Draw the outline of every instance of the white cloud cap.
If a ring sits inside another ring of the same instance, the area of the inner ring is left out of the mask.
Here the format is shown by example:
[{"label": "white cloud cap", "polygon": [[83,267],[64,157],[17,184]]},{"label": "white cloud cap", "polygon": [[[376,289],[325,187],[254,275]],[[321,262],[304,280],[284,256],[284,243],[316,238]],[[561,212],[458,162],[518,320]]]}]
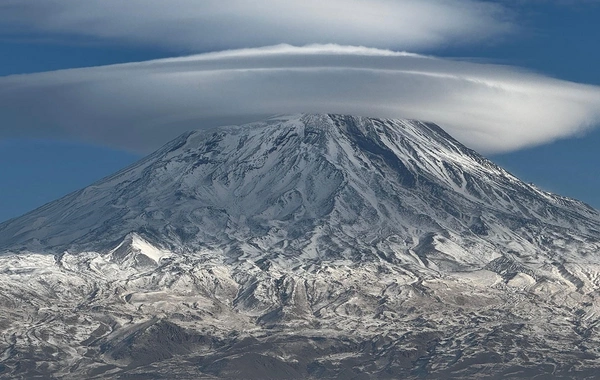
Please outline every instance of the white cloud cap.
[{"label": "white cloud cap", "polygon": [[58,33],[81,35],[138,44],[142,43],[195,52],[262,46],[283,43],[302,45],[313,43],[332,43],[414,50],[452,44],[464,44],[501,36],[515,29],[508,11],[498,4],[477,0],[325,0],[76,0],[3,0],[0,4],[0,25],[4,31],[26,31],[29,36],[34,30],[43,33]]},{"label": "white cloud cap", "polygon": [[303,47],[280,45],[274,47],[228,51],[180,58],[0,78],[0,138],[13,136],[77,138],[139,151],[150,151],[184,130],[257,120],[271,114],[304,112],[343,113],[369,116],[420,119],[436,122],[462,142],[486,153],[508,151],[543,143],[582,132],[600,122],[600,87],[567,82],[508,67],[442,59],[368,48],[331,45],[314,45]]}]

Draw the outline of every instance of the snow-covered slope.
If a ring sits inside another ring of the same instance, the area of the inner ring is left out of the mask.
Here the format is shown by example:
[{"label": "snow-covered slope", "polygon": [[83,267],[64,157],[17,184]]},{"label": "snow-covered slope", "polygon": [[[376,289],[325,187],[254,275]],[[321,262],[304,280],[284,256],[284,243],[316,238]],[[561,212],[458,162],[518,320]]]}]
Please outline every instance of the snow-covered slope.
[{"label": "snow-covered slope", "polygon": [[[426,258],[429,249],[448,241],[463,247],[462,252],[449,259],[459,264],[481,265],[509,250],[522,255],[561,252],[565,255],[573,254],[573,249],[562,252],[565,244],[577,248],[577,256],[596,251],[600,225],[598,212],[579,202],[547,193],[524,183],[454,140],[435,125],[413,121],[382,120],[331,115],[301,115],[271,119],[264,123],[185,134],[137,164],[111,177],[0,226],[0,249],[55,252],[111,249],[133,232],[173,252],[192,252],[202,248],[221,248],[234,255],[280,258],[292,260],[329,259],[373,260],[385,256],[391,260],[417,249]],[[433,257],[431,266],[439,265]]]},{"label": "snow-covered slope", "polygon": [[[410,120],[387,120],[336,115],[297,115],[276,117],[260,123],[187,133],[125,170],[23,216],[0,225],[0,317],[4,341],[0,343],[0,374],[31,376],[37,373],[68,377],[173,374],[176,368],[181,378],[222,377],[272,378],[351,377],[362,373],[370,377],[477,376],[492,373],[527,377],[550,373],[582,373],[596,366],[595,329],[600,308],[596,295],[600,281],[600,213],[581,202],[547,193],[518,179],[453,139],[436,125]],[[568,353],[558,349],[564,344],[574,345]]]}]

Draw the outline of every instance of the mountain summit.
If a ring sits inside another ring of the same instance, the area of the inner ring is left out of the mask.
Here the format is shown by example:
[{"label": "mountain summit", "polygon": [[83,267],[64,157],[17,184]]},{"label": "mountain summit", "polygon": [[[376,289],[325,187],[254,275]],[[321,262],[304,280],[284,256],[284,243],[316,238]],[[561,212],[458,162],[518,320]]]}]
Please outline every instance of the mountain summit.
[{"label": "mountain summit", "polygon": [[[76,253],[87,250],[102,251],[118,245],[128,234],[135,233],[172,252],[193,252],[199,249],[218,247],[232,253],[294,259],[392,259],[440,239],[454,239],[471,257],[455,257],[457,263],[478,265],[506,253],[508,244],[513,252],[523,255],[554,251],[563,246],[562,238],[577,246],[578,255],[595,252],[599,247],[590,243],[600,230],[600,214],[583,203],[541,191],[523,182],[461,144],[435,125],[411,120],[383,120],[339,115],[296,115],[275,117],[263,123],[186,133],[138,164],[21,217],[0,225],[0,249]],[[556,246],[551,236],[558,233],[561,247]]]},{"label": "mountain summit", "polygon": [[[0,373],[75,377],[177,374],[181,378],[354,378],[482,376],[487,373],[525,377],[561,373],[584,374],[599,367],[595,328],[600,304],[596,299],[600,270],[600,213],[581,202],[551,194],[525,183],[457,141],[434,124],[410,120],[393,120],[337,115],[294,115],[274,117],[264,122],[187,133],[127,169],[0,226],[0,289],[2,297],[0,323],[6,330]],[[559,349],[566,344],[574,346],[570,352]],[[22,363],[40,363],[23,369]]]}]

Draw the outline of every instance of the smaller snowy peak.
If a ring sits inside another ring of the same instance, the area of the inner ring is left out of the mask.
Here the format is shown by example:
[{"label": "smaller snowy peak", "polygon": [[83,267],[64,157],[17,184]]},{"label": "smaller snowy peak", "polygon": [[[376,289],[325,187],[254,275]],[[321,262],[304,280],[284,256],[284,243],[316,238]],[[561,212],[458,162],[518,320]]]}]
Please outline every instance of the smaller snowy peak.
[{"label": "smaller snowy peak", "polygon": [[127,267],[141,268],[142,267],[153,267],[158,265],[162,259],[173,255],[170,252],[156,247],[145,240],[136,233],[129,233],[119,245],[108,253],[107,256],[110,260],[122,266]]}]

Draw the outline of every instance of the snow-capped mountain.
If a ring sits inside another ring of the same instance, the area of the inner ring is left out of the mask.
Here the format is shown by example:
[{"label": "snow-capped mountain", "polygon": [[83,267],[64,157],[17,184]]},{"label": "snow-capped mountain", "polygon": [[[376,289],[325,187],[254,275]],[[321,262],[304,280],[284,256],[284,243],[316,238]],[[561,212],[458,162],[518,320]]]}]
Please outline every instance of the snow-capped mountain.
[{"label": "snow-capped mountain", "polygon": [[[220,248],[228,254],[281,260],[379,260],[382,256],[393,261],[418,248],[427,257],[426,246],[442,244],[441,240],[458,243],[462,252],[447,252],[449,260],[457,265],[478,266],[506,253],[507,249],[518,255],[553,254],[569,255],[573,250],[562,252],[565,245],[577,246],[577,255],[595,252],[598,247],[592,243],[600,234],[600,217],[597,211],[579,202],[547,193],[523,183],[502,169],[457,142],[435,125],[413,121],[381,120],[330,115],[305,115],[277,118],[262,123],[185,134],[141,162],[93,185],[0,226],[0,249],[52,252],[95,250],[104,251],[117,245],[131,233],[136,233],[154,244],[178,253]],[[437,266],[434,260],[425,260],[433,267]]]},{"label": "snow-capped mountain", "polygon": [[0,376],[104,377],[174,375],[183,378],[354,378],[530,376],[593,373],[600,352],[595,331],[600,303],[596,299],[600,277],[600,213],[581,202],[547,193],[518,179],[458,142],[434,124],[408,120],[387,120],[337,115],[296,115],[271,118],[265,122],[186,133],[138,163],[84,189],[0,225],[0,320],[4,341],[0,343]]}]

